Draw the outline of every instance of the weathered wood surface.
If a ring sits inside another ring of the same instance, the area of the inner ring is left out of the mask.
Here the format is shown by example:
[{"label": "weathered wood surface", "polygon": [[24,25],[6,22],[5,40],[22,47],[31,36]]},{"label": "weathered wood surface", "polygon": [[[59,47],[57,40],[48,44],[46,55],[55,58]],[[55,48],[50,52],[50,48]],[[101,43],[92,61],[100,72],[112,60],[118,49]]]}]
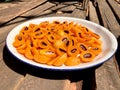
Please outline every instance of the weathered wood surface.
[{"label": "weathered wood surface", "polygon": [[27,13],[20,15],[23,16],[28,17],[32,17],[33,16],[34,17],[39,15],[43,12],[56,5],[49,2],[45,2],[44,4],[37,7],[38,8],[33,9],[28,12],[25,12]]},{"label": "weathered wood surface", "polygon": [[120,5],[114,0],[107,0],[108,3],[112,9],[117,18],[120,24]]},{"label": "weathered wood surface", "polygon": [[45,2],[47,1],[45,0],[30,0],[32,1],[22,2],[19,4],[9,8],[7,8],[0,10],[0,24],[2,24],[8,22],[13,19],[14,19],[20,15],[38,6],[44,3]]},{"label": "weathered wood surface", "polygon": [[0,27],[0,44],[4,42],[5,41],[8,34],[14,27],[26,20],[27,19],[21,18],[18,19],[18,18],[14,20],[7,24],[5,25],[7,26],[4,26]]},{"label": "weathered wood surface", "polygon": [[60,80],[48,79],[40,78],[42,77],[37,77],[27,74],[22,82],[17,89],[18,90],[64,90],[65,84],[66,84],[66,80]]},{"label": "weathered wood surface", "polygon": [[108,28],[117,38],[120,34],[120,29],[119,31],[120,27],[120,26],[117,20],[109,6],[105,0],[98,0],[98,6],[100,13],[103,23],[104,27]]},{"label": "weathered wood surface", "polygon": [[[89,1],[89,4],[87,5],[85,10],[81,10],[81,4],[78,4],[78,1],[70,2],[53,3],[46,0],[31,0],[28,5],[24,6],[20,9],[20,5],[21,5],[26,2],[28,3],[29,0],[25,0],[25,2],[20,2],[22,3],[18,5],[18,9],[14,9],[16,10],[21,10],[20,11],[10,12],[7,13],[14,13],[13,15],[4,16],[9,9],[5,7],[5,9],[0,10],[0,22],[5,23],[4,26],[0,26],[0,79],[0,86],[0,90],[119,90],[120,88],[120,81],[119,66],[118,62],[115,57],[112,58],[101,66],[95,69],[95,68],[90,69],[83,71],[62,72],[53,71],[49,71],[41,69],[36,68],[25,64],[21,62],[12,56],[7,49],[5,45],[5,40],[7,36],[7,35],[11,30],[13,28],[19,24],[23,22],[32,18],[50,16],[68,16],[80,18],[89,20],[99,24],[102,25],[107,28],[117,37],[119,37],[120,33],[119,27],[119,23],[115,14],[114,6],[110,4],[111,0],[106,2],[106,0],[96,0],[96,2],[98,6],[94,7],[91,1],[87,0],[84,1]],[[17,7],[16,5],[15,5],[10,8]],[[4,20],[4,18],[8,18],[8,20]],[[23,8],[26,7],[25,11]],[[31,6],[32,4],[33,2],[33,6]],[[6,11],[2,11],[2,10],[6,10]]]},{"label": "weathered wood surface", "polygon": [[[100,68],[96,69],[96,82],[97,90],[119,90],[120,86],[120,82],[119,71],[115,68],[117,68],[116,62],[115,64],[116,60],[114,56],[113,58],[112,58],[101,66]],[[111,31],[117,38],[120,35],[119,30],[120,32],[119,27],[120,29],[119,24],[116,19],[112,12],[107,4],[104,0],[98,0],[98,7],[100,12],[101,18],[103,22],[103,25],[110,30],[111,30]],[[95,10],[91,3],[90,4],[90,9],[91,7],[90,11],[93,13],[90,13],[90,20],[94,22],[99,23],[97,14],[92,10]],[[91,17],[93,16],[94,18]]]},{"label": "weathered wood surface", "polygon": [[[20,71],[20,69],[24,69],[20,67],[20,63],[16,64],[16,62],[15,63],[13,57],[10,56],[8,52],[5,48],[4,45],[5,47],[5,43],[1,43],[3,44],[0,44],[0,58],[1,56],[0,61],[0,83],[1,81],[0,86],[1,88],[0,89],[3,90],[14,90],[17,85],[24,77],[23,73],[19,74],[21,73],[17,73],[12,69],[10,68],[14,68],[15,70],[18,70]],[[15,69],[16,65],[19,66]],[[8,67],[7,64],[11,65]]]}]

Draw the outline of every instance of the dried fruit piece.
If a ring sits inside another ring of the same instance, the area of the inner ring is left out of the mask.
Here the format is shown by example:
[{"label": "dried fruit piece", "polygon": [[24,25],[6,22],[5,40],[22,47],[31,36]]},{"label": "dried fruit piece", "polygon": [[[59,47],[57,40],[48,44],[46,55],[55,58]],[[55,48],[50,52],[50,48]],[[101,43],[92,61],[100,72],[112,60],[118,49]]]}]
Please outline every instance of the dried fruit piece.
[{"label": "dried fruit piece", "polygon": [[14,47],[18,47],[22,45],[23,43],[24,45],[25,40],[21,34],[20,35],[16,35],[15,40],[13,43],[13,45]]},{"label": "dried fruit piece", "polygon": [[33,55],[34,57],[34,55],[39,53],[39,49],[38,51],[37,48],[33,47],[32,46],[31,51]]},{"label": "dried fruit piece", "polygon": [[66,53],[66,48],[62,47],[58,48],[57,47],[56,51],[58,55],[62,55],[62,54]]},{"label": "dried fruit piece", "polygon": [[95,57],[94,53],[93,53],[90,51],[83,51],[80,55],[81,61],[84,62],[88,62],[93,61],[93,60]]},{"label": "dried fruit piece", "polygon": [[95,54],[96,55],[100,54],[102,50],[101,46],[95,45],[94,46],[89,49],[89,50]]},{"label": "dried fruit piece", "polygon": [[87,51],[88,49],[87,45],[83,43],[78,43],[78,45],[77,45],[79,50],[81,51],[79,52]]},{"label": "dried fruit piece", "polygon": [[80,58],[76,57],[68,57],[65,63],[66,66],[73,66],[81,64],[80,63]]},{"label": "dried fruit piece", "polygon": [[54,43],[56,41],[57,37],[55,34],[49,34],[46,36],[49,42]]},{"label": "dried fruit piece", "polygon": [[65,53],[52,64],[55,66],[62,66],[65,62],[67,59],[67,54]]},{"label": "dried fruit piece", "polygon": [[58,57],[54,58],[47,62],[47,65],[53,65],[60,57],[61,56],[56,56]]},{"label": "dried fruit piece", "polygon": [[46,34],[45,30],[41,30],[33,33],[33,37],[38,39],[43,38]]},{"label": "dried fruit piece", "polygon": [[67,50],[67,54],[70,56],[75,56],[75,57],[80,53],[78,47],[76,46],[69,46]]},{"label": "dried fruit piece", "polygon": [[38,41],[38,46],[41,48],[49,48],[50,43],[49,42],[46,38],[44,38]]},{"label": "dried fruit piece", "polygon": [[25,50],[25,54],[24,54],[26,58],[33,60],[31,59],[33,59],[33,55],[30,48],[29,47]]},{"label": "dried fruit piece", "polygon": [[55,48],[65,47],[65,45],[63,41],[61,40],[56,40],[53,45]]},{"label": "dried fruit piece", "polygon": [[44,64],[48,62],[50,59],[49,57],[43,55],[37,54],[34,55],[34,60],[37,62]]},{"label": "dried fruit piece", "polygon": [[25,49],[17,49],[18,52],[23,55],[25,54]]}]

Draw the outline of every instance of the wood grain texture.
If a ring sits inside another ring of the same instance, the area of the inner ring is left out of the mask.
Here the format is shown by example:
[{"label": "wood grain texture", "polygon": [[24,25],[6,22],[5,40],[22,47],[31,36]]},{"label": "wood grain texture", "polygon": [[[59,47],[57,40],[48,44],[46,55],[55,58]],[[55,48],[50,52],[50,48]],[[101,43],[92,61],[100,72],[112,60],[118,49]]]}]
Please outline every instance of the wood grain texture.
[{"label": "wood grain texture", "polygon": [[[13,61],[15,60],[12,59],[13,57],[4,46],[5,46],[5,43],[1,43],[0,46],[0,83],[1,81],[0,86],[0,90],[14,90],[15,86],[19,83],[20,80],[24,78],[23,74],[17,73],[15,72],[19,70],[17,69],[20,68],[20,64],[15,64],[17,63]],[[15,66],[17,65],[18,67]],[[14,71],[13,69],[14,67]],[[11,66],[12,65],[14,66]],[[16,67],[16,70],[15,68]]]},{"label": "wood grain texture", "polygon": [[19,83],[23,79],[25,74],[24,67],[22,63],[18,62],[19,60],[14,57],[11,54],[8,50],[5,44],[5,42],[7,35],[12,29],[13,28],[22,22],[18,22],[17,24],[17,20],[15,21],[16,23],[14,23],[14,21],[10,24],[9,22],[9,24],[5,26],[0,28],[0,37],[1,35],[0,42],[0,82],[3,82],[1,83],[0,84],[0,88],[1,86],[0,90],[14,90]]},{"label": "wood grain texture", "polygon": [[90,0],[89,5],[89,18],[91,21],[96,23],[99,24],[99,20],[97,14],[97,13],[94,6],[93,5],[93,4]]},{"label": "wood grain texture", "polygon": [[3,42],[5,42],[7,36],[10,31],[16,26],[20,24],[26,20],[27,19],[21,18],[15,18],[17,19],[13,20],[5,25],[1,27],[0,28],[0,44]]},{"label": "wood grain texture", "polygon": [[98,69],[96,71],[96,77],[97,81],[96,79],[97,86],[97,90],[119,90],[120,86],[120,80],[119,73],[117,72],[114,60],[114,58],[112,58],[112,59],[108,61],[104,64]]},{"label": "wood grain texture", "polygon": [[64,90],[65,80],[60,80],[46,79],[38,77],[32,76],[28,74],[25,76],[24,82],[23,80],[22,84],[16,89],[19,90]]},{"label": "wood grain texture", "polygon": [[[96,70],[96,76],[95,74],[96,78],[96,86],[97,90],[119,90],[120,86],[120,81],[119,83],[120,80],[119,73],[116,68],[117,68],[115,63],[116,61],[117,60],[113,57],[112,56],[111,60],[110,60],[105,63],[100,67],[97,69]],[[94,18],[90,18],[90,20],[99,24],[98,21],[98,17],[97,17],[95,12],[97,12],[95,11],[91,13],[90,12],[90,16],[94,16]],[[106,7],[102,7],[105,5],[101,6],[99,6],[100,11],[101,13],[103,9],[100,8],[104,8]],[[90,4],[91,7],[89,8],[93,8],[89,11],[93,10],[94,7],[92,5],[90,1],[91,6]],[[102,19],[105,19],[105,17],[103,15],[105,14],[101,14]],[[102,2],[102,0],[100,5],[102,5],[104,2]],[[109,14],[108,17],[106,15],[106,19],[107,18],[109,18]],[[103,25],[106,25],[108,22],[103,22],[105,23],[107,23]],[[111,10],[110,14],[112,12]],[[110,28],[109,28],[110,30],[112,29]],[[106,28],[108,27],[107,25]],[[104,21],[106,20],[102,20]],[[91,15],[92,14],[94,15]]]},{"label": "wood grain texture", "polygon": [[5,42],[1,43],[0,44],[0,61],[3,60],[3,49],[5,45]]},{"label": "wood grain texture", "polygon": [[[119,81],[120,80],[118,71],[117,71],[115,63],[115,58],[113,58],[109,61],[108,61],[100,67],[97,69],[96,70],[96,84],[97,90],[118,90],[120,88],[119,85],[120,84]],[[93,12],[91,13],[90,13],[90,20],[94,22],[99,24],[98,18],[94,7],[93,8],[91,1],[90,4],[90,10],[89,11]],[[94,18],[91,17],[92,15]]]},{"label": "wood grain texture", "polygon": [[71,16],[74,17],[79,18],[86,19],[86,11],[80,10],[81,9],[76,9],[72,12]]},{"label": "wood grain texture", "polygon": [[48,2],[47,2],[42,5],[38,6],[38,7],[31,10],[30,11],[23,14],[20,16],[26,16],[27,17],[34,16],[32,17],[37,16],[38,16],[43,12],[54,6],[55,6],[55,4]]},{"label": "wood grain texture", "polygon": [[113,11],[118,19],[119,23],[120,21],[120,5],[114,0],[107,0],[108,3],[111,7]]},{"label": "wood grain texture", "polygon": [[75,10],[73,9],[77,8],[73,5],[69,5],[69,6],[59,9],[59,11],[68,12],[70,12],[71,10],[71,12]]},{"label": "wood grain texture", "polygon": [[83,0],[83,8],[85,11],[88,7],[89,1],[91,0]]},{"label": "wood grain texture", "polygon": [[103,23],[104,27],[108,28],[116,37],[119,37],[120,33],[120,26],[115,17],[112,11],[109,6],[105,0],[98,0],[98,5],[101,16]]},{"label": "wood grain texture", "polygon": [[52,11],[56,11],[62,8],[66,7],[68,6],[63,4],[59,4],[56,6],[51,8]]},{"label": "wood grain texture", "polygon": [[28,2],[23,2],[13,7],[8,8],[0,10],[0,24],[6,23],[7,22],[13,19],[14,19],[20,15],[36,7],[45,2],[47,1],[45,0],[32,0]]}]

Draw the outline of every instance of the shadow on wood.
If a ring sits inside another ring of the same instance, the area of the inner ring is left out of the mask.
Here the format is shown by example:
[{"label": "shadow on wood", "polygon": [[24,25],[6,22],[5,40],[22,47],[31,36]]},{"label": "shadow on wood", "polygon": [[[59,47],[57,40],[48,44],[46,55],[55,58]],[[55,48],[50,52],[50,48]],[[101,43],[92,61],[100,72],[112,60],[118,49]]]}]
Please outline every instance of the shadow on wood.
[{"label": "shadow on wood", "polygon": [[64,70],[66,71],[62,70],[58,70],[60,71],[54,70],[50,70],[46,69],[33,66],[25,63],[21,61],[14,56],[8,51],[7,46],[5,46],[3,52],[3,57],[4,61],[8,67],[15,71],[16,72],[24,75],[28,73],[35,76],[39,77],[55,79],[59,78],[57,79],[67,78],[71,79],[73,81],[78,81],[76,80],[85,78],[85,76],[89,77],[87,76],[91,74],[90,73],[96,69],[96,67],[88,69],[80,70],[70,70],[72,71],[68,70],[70,71]]}]

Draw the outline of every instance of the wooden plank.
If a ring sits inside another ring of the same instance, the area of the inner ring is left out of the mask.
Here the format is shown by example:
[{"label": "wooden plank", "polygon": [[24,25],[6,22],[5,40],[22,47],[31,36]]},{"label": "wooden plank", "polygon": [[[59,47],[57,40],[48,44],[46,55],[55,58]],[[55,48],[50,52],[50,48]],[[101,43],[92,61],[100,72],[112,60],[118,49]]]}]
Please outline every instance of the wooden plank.
[{"label": "wooden plank", "polygon": [[66,80],[60,80],[48,79],[37,77],[27,74],[25,77],[25,80],[21,83],[23,84],[19,85],[20,86],[16,89],[19,90],[64,90],[64,85],[66,84],[65,81]]},{"label": "wooden plank", "polygon": [[38,16],[43,12],[54,6],[55,6],[55,4],[48,2],[44,3],[46,4],[41,5],[38,7],[34,9],[30,10],[30,11],[23,14],[20,16],[27,16],[25,17],[36,16],[37,15]]},{"label": "wooden plank", "polygon": [[71,16],[74,17],[85,19],[86,17],[86,11],[80,10],[81,9],[76,9],[72,12]]},{"label": "wooden plank", "polygon": [[7,3],[1,3],[0,1],[0,10],[8,8],[13,7],[17,5],[18,5],[18,3],[22,3],[18,1],[17,3],[10,3],[11,2]]},{"label": "wooden plank", "polygon": [[77,0],[75,1],[76,0],[72,1],[74,0],[68,0],[70,1],[65,1],[60,4],[69,5],[71,5],[79,3]]},{"label": "wooden plank", "polygon": [[119,90],[120,88],[120,79],[119,74],[116,69],[115,63],[113,57],[112,59],[103,64],[100,68],[96,70],[96,80],[97,78],[96,82],[97,86],[97,90]]},{"label": "wooden plank", "polygon": [[32,0],[28,2],[24,2],[19,4],[14,7],[7,8],[2,10],[0,10],[0,25],[9,21],[13,19],[26,12],[36,7],[45,2],[47,1],[45,0]]},{"label": "wooden plank", "polygon": [[[119,90],[120,86],[120,81],[119,83],[120,79],[119,74],[116,68],[116,66],[115,62],[116,62],[115,58],[111,58],[110,60],[105,63],[100,67],[97,69],[96,70],[96,80],[97,90]],[[92,16],[94,16],[94,18],[90,18],[90,20],[96,22],[96,18],[97,18],[95,11],[92,13],[90,13],[90,15],[93,14]],[[101,6],[101,7],[100,10],[102,10],[104,9],[101,9],[102,7],[104,8],[106,7],[103,7],[105,5]],[[104,2],[101,2],[102,5]],[[91,7],[89,8],[93,8],[95,7]],[[90,7],[92,5],[91,3]],[[97,22],[98,24],[98,19]],[[102,15],[101,17],[103,17]],[[105,21],[104,19],[103,21]]]},{"label": "wooden plank", "polygon": [[73,5],[76,6],[77,9],[79,9],[83,10],[83,2],[79,2]]},{"label": "wooden plank", "polygon": [[96,23],[99,24],[99,20],[97,14],[97,13],[94,6],[93,5],[91,1],[89,3],[89,18],[91,21]]},{"label": "wooden plank", "polygon": [[0,62],[3,58],[3,49],[5,45],[5,42],[1,43],[0,44]]},{"label": "wooden plank", "polygon": [[77,8],[73,5],[72,5],[59,9],[59,11],[67,12],[74,11],[75,8]]},{"label": "wooden plank", "polygon": [[112,11],[106,2],[107,1],[102,0],[98,0],[98,5],[101,16],[103,23],[103,25],[107,28],[117,37],[120,35],[120,26],[117,21]]},{"label": "wooden plank", "polygon": [[83,8],[85,11],[88,7],[89,1],[91,0],[83,0]]},{"label": "wooden plank", "polygon": [[81,81],[76,82],[76,90],[83,90],[82,85],[83,87],[83,80],[79,80]]},{"label": "wooden plank", "polygon": [[72,13],[65,13],[61,11],[57,11],[55,14],[49,15],[52,16],[66,16],[70,17],[71,15],[70,14]]},{"label": "wooden plank", "polygon": [[57,12],[53,12],[53,11],[49,9],[50,10],[47,10],[38,15],[38,17],[43,17],[50,16],[55,13]]},{"label": "wooden plank", "polygon": [[16,63],[15,59],[13,57],[4,46],[5,46],[5,43],[1,43],[0,46],[0,53],[1,55],[2,53],[2,58],[0,54],[0,82],[1,82],[0,85],[0,89],[3,90],[14,90],[16,85],[21,81],[24,77],[23,73],[20,74],[20,69],[24,71],[22,67],[24,66],[19,65],[21,64]]},{"label": "wooden plank", "polygon": [[[113,58],[109,61],[108,61],[103,65],[97,69],[96,70],[96,80],[97,90],[117,90],[119,87],[120,89],[119,85],[120,83],[118,82],[120,79],[118,75],[118,72],[117,72],[115,63]],[[90,11],[93,13],[90,13],[90,20],[99,24],[98,18],[96,14],[96,12],[93,6],[92,5],[91,1],[90,3]],[[118,85],[114,85],[114,81],[115,83]],[[114,75],[112,74],[114,71]],[[108,71],[109,68],[110,71]],[[92,18],[93,17],[95,18]]]},{"label": "wooden plank", "polygon": [[24,21],[26,20],[23,18],[21,18],[19,19],[14,20],[10,23],[9,23],[6,25],[2,27],[0,27],[0,34],[1,38],[0,39],[0,43],[4,42],[5,41],[8,34],[13,28]]},{"label": "wooden plank", "polygon": [[113,11],[118,19],[119,23],[120,21],[120,5],[114,0],[107,0],[107,1],[111,7]]},{"label": "wooden plank", "polygon": [[58,5],[50,9],[53,11],[56,11],[62,8],[67,7],[67,5],[59,4]]}]

